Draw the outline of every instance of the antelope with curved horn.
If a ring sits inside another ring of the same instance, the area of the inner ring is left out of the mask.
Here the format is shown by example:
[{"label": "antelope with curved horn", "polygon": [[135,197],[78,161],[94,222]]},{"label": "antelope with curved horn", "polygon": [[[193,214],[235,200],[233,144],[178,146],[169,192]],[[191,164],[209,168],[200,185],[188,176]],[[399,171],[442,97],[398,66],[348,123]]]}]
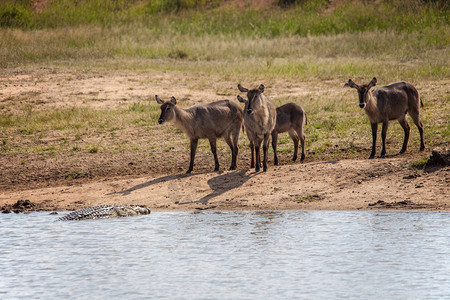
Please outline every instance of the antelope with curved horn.
[{"label": "antelope with curved horn", "polygon": [[169,101],[163,101],[155,94],[156,102],[161,105],[161,114],[158,123],[162,124],[166,121],[171,121],[189,137],[190,141],[190,164],[186,173],[191,173],[193,169],[195,156],[198,143],[198,139],[205,138],[209,140],[210,146],[214,157],[215,165],[214,171],[219,171],[219,163],[216,150],[216,139],[223,137],[230,148],[232,152],[232,158],[230,170],[236,170],[238,151],[238,142],[240,131],[242,127],[243,112],[241,107],[235,102],[228,100],[220,100],[206,104],[200,104],[184,109],[177,106],[176,99],[172,96]]},{"label": "antelope with curved horn", "polygon": [[[263,171],[267,171],[267,164],[269,140],[271,134],[276,124],[276,118],[277,116],[275,107],[269,99],[263,94],[264,90],[264,85],[261,84],[257,89],[248,90],[239,84],[238,89],[242,92],[247,93],[247,100],[246,100],[240,96],[236,96],[241,103],[245,103],[244,114],[244,123],[250,143],[251,153],[251,168],[255,167],[255,171],[259,173],[261,164],[260,153],[261,142],[263,142]],[[255,164],[254,153],[256,151],[256,166]]]},{"label": "antelope with curved horn", "polygon": [[411,116],[419,131],[421,143],[419,151],[423,151],[425,147],[423,133],[423,125],[419,118],[419,104],[423,107],[422,101],[416,88],[409,83],[403,81],[390,84],[370,91],[371,88],[376,85],[377,79],[374,77],[368,85],[357,85],[351,79],[343,86],[357,89],[359,97],[359,104],[360,108],[364,109],[368,116],[372,129],[372,150],[369,159],[374,158],[375,153],[378,123],[382,123],[382,149],[380,157],[384,158],[386,154],[385,143],[389,120],[398,120],[404,131],[404,139],[402,148],[400,154],[406,151],[409,138],[410,127],[406,119],[407,112]]}]

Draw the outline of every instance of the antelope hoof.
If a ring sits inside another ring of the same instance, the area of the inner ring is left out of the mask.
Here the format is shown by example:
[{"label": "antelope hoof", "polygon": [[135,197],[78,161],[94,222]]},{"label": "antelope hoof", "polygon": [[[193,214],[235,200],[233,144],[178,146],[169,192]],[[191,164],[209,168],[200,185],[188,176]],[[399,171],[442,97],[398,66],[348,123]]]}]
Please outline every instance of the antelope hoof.
[{"label": "antelope hoof", "polygon": [[424,151],[425,150],[425,146],[421,146],[419,151]]},{"label": "antelope hoof", "polygon": [[192,169],[188,169],[186,173],[186,174],[190,174],[192,171]]},{"label": "antelope hoof", "polygon": [[370,155],[369,159],[374,159],[374,155]]},{"label": "antelope hoof", "polygon": [[386,158],[385,154],[383,154],[378,157],[380,158]]},{"label": "antelope hoof", "polygon": [[236,170],[236,166],[232,166],[228,169],[231,170]]},{"label": "antelope hoof", "polygon": [[301,160],[299,161],[303,162],[305,159],[305,155],[303,154],[302,153]]},{"label": "antelope hoof", "polygon": [[263,172],[266,172],[267,171],[267,167],[263,167]]},{"label": "antelope hoof", "polygon": [[255,169],[256,172],[259,172],[260,171],[260,167],[258,165]]},{"label": "antelope hoof", "polygon": [[294,156],[292,160],[293,160],[294,163],[297,159],[297,156]]},{"label": "antelope hoof", "polygon": [[278,166],[278,160],[275,160],[274,163],[275,166]]}]

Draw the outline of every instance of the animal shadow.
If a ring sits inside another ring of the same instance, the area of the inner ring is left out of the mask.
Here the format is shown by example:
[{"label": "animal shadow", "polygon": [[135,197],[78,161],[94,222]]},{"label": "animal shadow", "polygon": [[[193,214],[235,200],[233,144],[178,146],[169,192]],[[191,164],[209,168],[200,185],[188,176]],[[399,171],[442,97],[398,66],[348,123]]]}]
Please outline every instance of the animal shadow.
[{"label": "animal shadow", "polygon": [[196,201],[191,201],[179,203],[181,205],[196,203],[206,204],[213,198],[223,194],[229,191],[237,188],[241,186],[251,178],[259,174],[255,172],[256,173],[247,174],[247,170],[242,170],[238,171],[230,172],[212,178],[207,181],[208,184],[213,191],[209,194]]},{"label": "animal shadow", "polygon": [[185,178],[193,176],[203,174],[201,173],[197,173],[193,174],[177,174],[169,175],[157,178],[152,180],[135,186],[120,192],[112,192],[105,195],[110,195],[121,194],[122,196],[126,196],[130,194],[134,191],[145,188],[157,184],[162,183],[173,180]]}]

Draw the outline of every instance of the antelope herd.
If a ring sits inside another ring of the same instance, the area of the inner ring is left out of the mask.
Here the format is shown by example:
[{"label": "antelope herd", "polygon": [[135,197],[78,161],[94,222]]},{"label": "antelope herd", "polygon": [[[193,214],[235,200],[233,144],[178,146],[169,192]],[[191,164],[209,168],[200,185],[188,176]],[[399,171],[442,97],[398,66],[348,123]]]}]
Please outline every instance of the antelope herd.
[{"label": "antelope herd", "polygon": [[[267,171],[268,150],[271,136],[274,155],[274,165],[278,165],[277,148],[278,133],[288,132],[294,143],[294,154],[292,160],[296,162],[300,141],[302,149],[300,162],[305,159],[305,137],[303,125],[307,125],[307,116],[302,107],[295,103],[288,103],[276,108],[264,93],[264,87],[262,83],[257,89],[248,89],[238,84],[239,91],[246,94],[246,99],[238,95],[237,100],[245,105],[243,110],[237,102],[229,100],[220,100],[205,104],[198,104],[185,109],[178,107],[176,99],[172,96],[169,101],[163,101],[155,94],[156,102],[161,105],[161,114],[157,122],[162,125],[165,121],[172,122],[190,138],[190,164],[186,173],[192,173],[196,151],[199,139],[208,139],[214,157],[215,165],[214,171],[218,171],[220,166],[217,155],[216,140],[223,137],[230,148],[232,155],[230,170],[235,170],[237,166],[238,142],[241,130],[245,131],[250,142],[251,158],[250,167],[259,173],[261,166],[260,150],[262,142],[263,154],[262,166],[263,171]],[[405,133],[401,154],[406,151],[409,138],[410,127],[406,119],[406,113],[410,115],[419,130],[421,143],[420,151],[424,150],[423,126],[419,118],[419,103],[423,108],[423,104],[415,87],[406,82],[397,82],[369,91],[378,81],[374,77],[368,85],[357,85],[351,79],[343,86],[357,89],[359,97],[359,106],[364,109],[368,116],[372,129],[372,149],[369,159],[374,158],[375,152],[378,123],[382,123],[382,150],[380,155],[383,159],[386,155],[386,136],[389,120],[398,120]]]}]

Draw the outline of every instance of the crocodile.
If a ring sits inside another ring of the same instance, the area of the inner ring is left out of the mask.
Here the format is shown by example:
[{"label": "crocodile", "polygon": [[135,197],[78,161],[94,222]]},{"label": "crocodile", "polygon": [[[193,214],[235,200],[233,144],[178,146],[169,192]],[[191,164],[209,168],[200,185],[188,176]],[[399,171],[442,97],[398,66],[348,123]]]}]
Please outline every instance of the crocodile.
[{"label": "crocodile", "polygon": [[143,215],[150,214],[151,211],[148,207],[136,205],[122,205],[118,206],[114,205],[99,205],[97,206],[93,206],[74,211],[64,216],[57,219],[57,221],[64,221],[79,220],[94,219],[115,218],[129,216]]}]

